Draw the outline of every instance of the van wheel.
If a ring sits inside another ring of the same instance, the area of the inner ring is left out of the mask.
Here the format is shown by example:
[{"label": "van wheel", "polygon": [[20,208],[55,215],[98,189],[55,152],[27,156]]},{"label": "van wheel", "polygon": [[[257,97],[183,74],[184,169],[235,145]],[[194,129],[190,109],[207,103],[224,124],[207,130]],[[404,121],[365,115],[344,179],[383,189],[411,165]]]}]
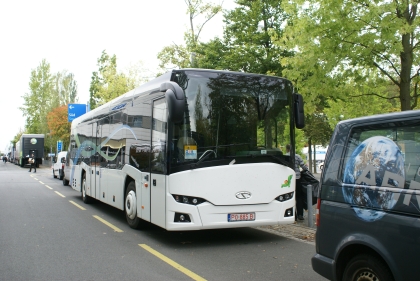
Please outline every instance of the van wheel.
[{"label": "van wheel", "polygon": [[137,216],[137,202],[136,193],[135,182],[131,181],[128,186],[127,189],[125,196],[125,211],[126,219],[128,224],[131,228],[136,229],[140,228],[142,220]]},{"label": "van wheel", "polygon": [[57,175],[56,177],[55,173],[53,169],[53,178],[57,178]]},{"label": "van wheel", "polygon": [[82,181],[82,199],[85,204],[87,204],[91,203],[91,199],[86,193],[86,176],[84,173]]},{"label": "van wheel", "polygon": [[343,281],[359,281],[370,280],[391,281],[393,280],[391,272],[388,268],[382,261],[375,257],[367,254],[363,254],[354,257],[350,261],[346,267],[344,271],[343,277]]}]

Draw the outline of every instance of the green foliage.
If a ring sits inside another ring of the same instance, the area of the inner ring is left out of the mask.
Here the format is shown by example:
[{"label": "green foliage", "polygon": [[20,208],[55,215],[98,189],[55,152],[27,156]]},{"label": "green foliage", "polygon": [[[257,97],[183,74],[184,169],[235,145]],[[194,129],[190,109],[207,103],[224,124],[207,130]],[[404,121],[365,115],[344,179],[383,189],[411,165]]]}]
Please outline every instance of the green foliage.
[{"label": "green foliage", "polygon": [[218,69],[224,69],[279,76],[283,76],[283,67],[280,62],[281,57],[290,57],[293,53],[277,45],[273,44],[272,37],[279,37],[282,33],[282,24],[287,20],[288,16],[280,6],[281,1],[275,0],[257,0],[253,1],[237,0],[236,3],[238,7],[231,11],[225,12],[225,28],[223,39],[216,38],[208,43],[202,45],[199,58],[199,66],[203,68]]},{"label": "green foliage", "polygon": [[50,112],[49,112],[47,116],[47,120],[50,132],[48,140],[49,138],[52,144],[56,143],[57,141],[62,140],[63,142],[63,146],[64,150],[68,147],[70,139],[71,124],[68,120],[68,112],[67,105],[63,105],[55,108]]},{"label": "green foliage", "polygon": [[[418,66],[420,62],[418,55],[419,29],[417,14],[417,1],[359,1],[335,0],[299,0],[291,2],[284,2],[283,6],[290,16],[285,32],[281,37],[276,37],[276,45],[295,50],[297,56],[284,58],[281,60],[288,68],[285,75],[295,81],[301,93],[305,94],[309,101],[315,100],[315,96],[320,95],[337,99],[352,96],[355,90],[361,96],[382,97],[386,99],[395,99],[394,104],[399,103],[401,110],[408,110],[417,107],[417,85],[419,78]],[[384,111],[392,111],[394,107],[384,108]],[[397,92],[390,84],[398,88]]]},{"label": "green foliage", "polygon": [[22,129],[19,129],[19,132],[16,134],[11,142],[13,146],[14,148],[16,144],[20,139],[20,138],[24,132]]},{"label": "green foliage", "polygon": [[108,55],[105,50],[101,53],[101,57],[97,60],[99,69],[98,72],[92,72],[92,78],[90,88],[90,102],[91,110],[127,92],[135,87],[135,81],[129,78],[123,73],[118,73],[117,68],[117,59],[115,55],[111,56]]},{"label": "green foliage", "polygon": [[[157,56],[160,61],[159,67],[164,70],[167,69],[193,67],[197,67],[196,63],[194,60],[194,56],[201,48],[199,41],[199,37],[206,23],[212,19],[216,15],[220,12],[222,8],[221,5],[213,4],[200,0],[184,0],[187,6],[187,13],[189,17],[190,26],[187,32],[185,32],[184,37],[185,44],[181,45],[173,43],[172,45],[166,46],[159,52]],[[201,20],[198,24],[193,21]]]},{"label": "green foliage", "polygon": [[310,139],[312,143],[319,144],[325,146],[328,144],[332,134],[332,129],[328,121],[327,116],[322,113],[316,113],[307,116],[305,120],[306,124],[305,128],[303,130],[306,136]]},{"label": "green foliage", "polygon": [[24,105],[19,109],[23,111],[23,114],[26,118],[26,133],[33,134],[48,133],[48,127],[46,117],[49,111],[56,105],[54,95],[54,78],[50,71],[50,64],[44,59],[36,69],[31,71],[31,75],[29,85],[30,92],[25,94],[23,97],[24,101]]},{"label": "green foliage", "polygon": [[55,108],[62,105],[66,105],[70,103],[77,103],[77,84],[72,73],[67,73],[67,71],[63,71],[56,74],[54,78],[54,83],[53,96],[54,100],[53,104],[53,108]]},{"label": "green foliage", "polygon": [[[56,74],[51,74],[50,65],[44,58],[36,69],[32,70],[29,83],[29,93],[25,93],[23,97],[24,103],[20,109],[26,118],[26,126],[24,131],[21,130],[12,141],[13,145],[18,141],[23,133],[34,134],[42,134],[49,135],[51,129],[48,123],[47,117],[55,108],[64,107],[69,103],[77,102],[77,84],[74,78],[73,74],[63,71]],[[45,139],[45,147],[55,146],[56,139],[49,137]],[[66,116],[62,116],[62,120],[56,121],[67,122],[67,109]]]},{"label": "green foliage", "polygon": [[160,61],[159,66],[161,69],[174,68],[176,67],[181,68],[186,68],[191,66],[190,59],[189,55],[190,53],[187,48],[183,45],[176,45],[175,43],[170,46],[166,46],[158,53],[157,57]]}]

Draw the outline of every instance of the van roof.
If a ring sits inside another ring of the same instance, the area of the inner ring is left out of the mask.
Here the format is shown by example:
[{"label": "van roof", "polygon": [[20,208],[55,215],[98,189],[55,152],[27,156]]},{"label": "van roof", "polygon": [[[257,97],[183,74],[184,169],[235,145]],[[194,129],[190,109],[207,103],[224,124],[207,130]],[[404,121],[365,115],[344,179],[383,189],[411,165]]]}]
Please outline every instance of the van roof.
[{"label": "van roof", "polygon": [[411,110],[407,111],[397,112],[381,114],[366,116],[350,119],[344,120],[339,122],[338,125],[350,125],[354,123],[358,123],[362,122],[385,120],[391,119],[395,120],[400,118],[405,119],[409,117],[416,117],[420,116],[420,110]]}]

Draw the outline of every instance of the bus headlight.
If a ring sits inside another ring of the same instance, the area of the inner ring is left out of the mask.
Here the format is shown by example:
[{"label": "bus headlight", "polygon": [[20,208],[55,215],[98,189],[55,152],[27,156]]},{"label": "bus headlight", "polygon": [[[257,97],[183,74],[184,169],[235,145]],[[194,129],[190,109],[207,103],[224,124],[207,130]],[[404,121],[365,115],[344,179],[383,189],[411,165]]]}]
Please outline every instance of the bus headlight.
[{"label": "bus headlight", "polygon": [[193,205],[198,205],[206,201],[206,200],[203,199],[198,197],[185,196],[181,195],[173,195],[174,198],[176,202],[181,203]]},{"label": "bus headlight", "polygon": [[294,192],[290,192],[290,193],[283,194],[277,197],[276,196],[276,200],[281,201],[279,202],[283,202],[289,200],[293,198]]}]

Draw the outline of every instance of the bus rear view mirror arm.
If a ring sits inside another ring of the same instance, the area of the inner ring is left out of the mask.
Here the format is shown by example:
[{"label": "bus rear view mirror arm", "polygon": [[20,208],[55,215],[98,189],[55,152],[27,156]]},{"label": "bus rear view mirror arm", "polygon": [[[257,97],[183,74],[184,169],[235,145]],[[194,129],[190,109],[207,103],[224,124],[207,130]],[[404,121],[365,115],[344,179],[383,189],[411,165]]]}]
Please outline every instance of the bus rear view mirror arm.
[{"label": "bus rear view mirror arm", "polygon": [[169,117],[174,123],[182,123],[184,115],[185,103],[184,92],[178,84],[174,82],[166,82],[160,85],[160,92],[165,92],[165,95],[167,102]]},{"label": "bus rear view mirror arm", "polygon": [[301,129],[305,127],[304,107],[303,98],[301,94],[295,93],[293,95],[293,103],[294,109],[293,107],[294,112],[295,124],[296,128]]}]

